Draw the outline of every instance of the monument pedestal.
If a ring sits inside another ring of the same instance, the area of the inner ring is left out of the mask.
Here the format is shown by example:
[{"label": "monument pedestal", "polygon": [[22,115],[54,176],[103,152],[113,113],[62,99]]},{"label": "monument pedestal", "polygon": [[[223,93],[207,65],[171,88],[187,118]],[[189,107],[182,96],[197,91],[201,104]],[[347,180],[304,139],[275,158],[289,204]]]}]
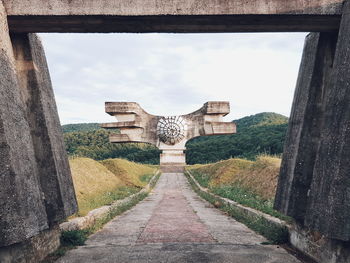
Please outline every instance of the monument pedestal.
[{"label": "monument pedestal", "polygon": [[163,150],[163,151],[160,155],[160,166],[161,172],[166,173],[182,173],[186,164],[186,160],[185,156],[184,149],[175,149],[171,150]]}]

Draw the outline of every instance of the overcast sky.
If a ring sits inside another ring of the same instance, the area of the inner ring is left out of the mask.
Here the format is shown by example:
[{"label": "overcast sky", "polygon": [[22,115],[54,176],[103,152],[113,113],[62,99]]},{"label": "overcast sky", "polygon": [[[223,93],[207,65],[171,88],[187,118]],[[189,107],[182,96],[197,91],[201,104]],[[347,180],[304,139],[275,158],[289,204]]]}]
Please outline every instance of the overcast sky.
[{"label": "overcast sky", "polygon": [[220,100],[229,101],[231,105],[231,113],[226,119],[231,120],[266,111],[278,113],[289,116],[305,35],[301,33],[276,34],[41,34],[47,57],[60,117],[62,124],[85,122],[104,122],[115,121],[104,110],[104,101],[136,101],[148,112],[157,115],[169,115],[186,114],[198,109],[207,101]]}]

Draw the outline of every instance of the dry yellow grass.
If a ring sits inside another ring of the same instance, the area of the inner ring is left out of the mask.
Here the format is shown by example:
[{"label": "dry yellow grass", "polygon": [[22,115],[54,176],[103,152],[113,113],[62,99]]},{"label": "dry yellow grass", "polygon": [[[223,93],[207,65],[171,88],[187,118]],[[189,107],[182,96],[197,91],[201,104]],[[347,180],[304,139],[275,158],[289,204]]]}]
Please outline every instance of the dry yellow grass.
[{"label": "dry yellow grass", "polygon": [[99,162],[104,166],[110,171],[115,174],[127,185],[132,185],[137,187],[141,187],[146,186],[147,182],[141,180],[142,175],[151,174],[155,172],[156,167],[152,166],[144,165],[137,163],[132,162],[122,159],[108,159]]},{"label": "dry yellow grass", "polygon": [[275,195],[281,160],[275,157],[263,155],[256,158],[258,159],[255,161],[250,161],[242,159],[231,159],[211,164],[203,165],[195,165],[187,167],[190,170],[194,170],[207,175],[210,177],[209,186],[215,186],[231,184],[237,184],[251,191],[265,199],[272,199]]},{"label": "dry yellow grass", "polygon": [[[128,160],[114,159],[100,162],[87,158],[74,158],[69,161],[73,178],[73,182],[77,198],[79,209],[78,215],[81,216],[85,215],[91,210],[98,207],[109,204],[114,200],[137,191],[134,186],[140,187],[148,183],[146,182],[141,182],[140,179],[143,175],[152,174],[156,168],[152,168],[148,166],[134,163],[127,161]],[[107,169],[106,164],[110,167],[113,166],[113,170]],[[133,183],[129,184],[129,179]]]}]

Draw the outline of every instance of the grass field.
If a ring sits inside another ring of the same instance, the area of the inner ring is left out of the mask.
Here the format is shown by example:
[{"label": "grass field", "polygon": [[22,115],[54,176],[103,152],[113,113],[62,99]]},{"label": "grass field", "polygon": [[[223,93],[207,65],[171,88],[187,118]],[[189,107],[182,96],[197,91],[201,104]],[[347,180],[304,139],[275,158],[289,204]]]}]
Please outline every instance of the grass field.
[{"label": "grass field", "polygon": [[69,160],[76,194],[79,208],[78,213],[74,216],[84,216],[90,211],[101,206],[110,204],[114,201],[123,198],[139,191],[142,187],[146,185],[154,173],[157,168],[156,166],[151,166],[134,163],[123,159],[110,159],[99,162],[88,158],[74,158]]},{"label": "grass field", "polygon": [[194,165],[186,167],[202,186],[210,189],[214,193],[218,195],[235,201],[243,205],[251,207],[266,213],[285,220],[289,219],[273,209],[273,205],[277,184],[281,160],[275,157],[265,155],[257,156],[256,162],[242,159],[230,159],[211,164],[201,165]]}]

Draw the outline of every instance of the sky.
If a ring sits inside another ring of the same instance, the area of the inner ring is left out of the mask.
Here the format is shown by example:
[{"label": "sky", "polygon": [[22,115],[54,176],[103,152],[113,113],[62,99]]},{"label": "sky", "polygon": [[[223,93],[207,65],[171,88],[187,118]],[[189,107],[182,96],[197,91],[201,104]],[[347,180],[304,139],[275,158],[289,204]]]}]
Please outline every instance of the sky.
[{"label": "sky", "polygon": [[231,106],[231,112],[225,119],[232,120],[262,112],[274,112],[289,116],[301,57],[305,33],[207,34],[120,34],[40,34],[45,49],[59,113],[62,124],[87,122],[108,122],[115,121],[114,117],[107,115],[104,110],[104,101],[131,101],[138,102],[144,110],[151,114],[163,116],[185,114],[192,112],[200,108],[205,102],[218,100],[229,101]]}]

